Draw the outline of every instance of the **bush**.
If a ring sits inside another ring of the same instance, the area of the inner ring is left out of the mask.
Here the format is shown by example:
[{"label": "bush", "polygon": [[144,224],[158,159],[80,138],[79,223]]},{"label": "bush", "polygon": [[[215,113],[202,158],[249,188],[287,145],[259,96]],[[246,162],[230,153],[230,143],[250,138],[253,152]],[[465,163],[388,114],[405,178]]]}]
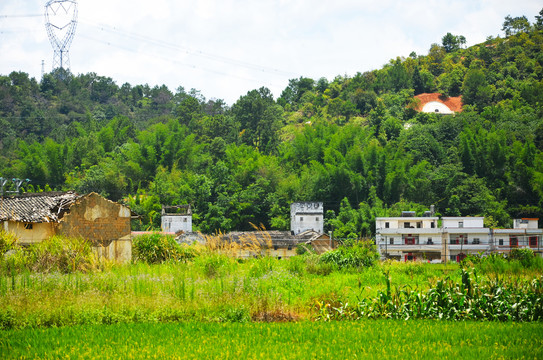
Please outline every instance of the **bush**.
[{"label": "bush", "polygon": [[532,249],[524,248],[518,248],[516,249],[512,249],[510,253],[493,253],[486,256],[478,255],[470,255],[463,260],[462,265],[467,268],[475,267],[485,272],[497,272],[501,273],[517,271],[521,269],[543,269],[543,259],[535,254]]},{"label": "bush", "polygon": [[334,271],[338,269],[338,267],[335,263],[329,262],[329,263],[321,261],[321,257],[317,255],[312,255],[305,258],[306,265],[306,269],[307,273],[320,276],[324,276],[328,275]]},{"label": "bush", "polygon": [[296,255],[300,255],[316,253],[315,252],[313,248],[312,245],[308,244],[298,244],[296,248]]},{"label": "bush", "polygon": [[195,259],[195,266],[201,269],[202,273],[209,278],[213,278],[223,274],[233,263],[233,259],[224,254],[209,252],[207,252]]},{"label": "bush", "polygon": [[524,267],[531,267],[535,262],[536,258],[535,254],[532,249],[524,248],[514,248],[516,249],[512,249],[510,253],[508,258],[512,260],[516,260],[520,262]]},{"label": "bush", "polygon": [[192,259],[195,255],[195,249],[186,246],[182,246],[176,242],[173,236],[169,235],[163,235],[158,233],[139,235],[133,239],[133,261],[141,261],[150,264],[155,264],[167,261],[186,261]]},{"label": "bush", "polygon": [[5,255],[1,258],[2,266],[2,271],[7,273],[27,271],[32,271],[48,273],[57,271],[63,273],[70,273],[78,271],[85,272],[94,268],[98,263],[97,258],[92,249],[92,245],[87,241],[81,238],[73,238],[61,236],[53,236],[26,248],[15,246],[10,247],[13,252],[9,256]]},{"label": "bush", "polygon": [[368,267],[374,265],[379,258],[379,254],[376,250],[375,245],[370,241],[360,241],[355,243],[351,246],[341,246],[335,250],[327,252],[321,255],[320,260],[325,263],[332,263],[338,266],[338,268],[349,268]]},{"label": "bush", "polygon": [[27,265],[31,270],[41,272],[47,272],[58,271],[64,273],[69,273],[79,271],[85,272],[91,270],[97,263],[97,258],[92,249],[91,242],[81,238],[73,238],[61,236],[53,236],[31,246],[28,252],[28,261]]},{"label": "bush", "polygon": [[7,251],[15,249],[16,246],[17,238],[14,234],[10,232],[6,232],[5,230],[1,229],[0,232],[0,255],[4,255]]}]

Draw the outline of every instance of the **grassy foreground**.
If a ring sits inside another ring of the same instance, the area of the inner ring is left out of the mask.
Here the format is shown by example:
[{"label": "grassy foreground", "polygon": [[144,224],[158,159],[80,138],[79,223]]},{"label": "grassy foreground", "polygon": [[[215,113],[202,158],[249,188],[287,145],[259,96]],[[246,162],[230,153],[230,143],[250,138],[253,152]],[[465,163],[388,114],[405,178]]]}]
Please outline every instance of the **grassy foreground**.
[{"label": "grassy foreground", "polygon": [[310,258],[293,258],[286,261],[269,258],[253,259],[240,263],[227,257],[211,255],[197,258],[193,262],[150,265],[142,263],[120,266],[101,272],[64,274],[56,273],[24,273],[17,275],[0,277],[0,329],[18,329],[28,327],[53,327],[81,325],[150,322],[167,322],[190,321],[223,322],[309,320],[315,316],[315,310],[319,303],[340,301],[353,304],[362,298],[376,296],[377,291],[386,288],[384,271],[389,271],[393,287],[408,284],[414,288],[428,288],[431,284],[448,275],[459,280],[459,270],[457,265],[444,266],[432,264],[386,264],[374,267],[342,271],[334,270],[327,274],[322,274],[313,270]]},{"label": "grassy foreground", "polygon": [[366,358],[438,358],[487,359],[516,358],[543,359],[543,325],[539,323],[450,322],[422,320],[403,321],[393,320],[367,320],[356,322],[341,322],[319,323],[309,322],[287,323],[233,323],[121,324],[106,326],[83,326],[41,329],[28,329],[0,332],[0,359],[24,358],[50,358],[119,359],[144,358],[241,359],[343,359]]}]

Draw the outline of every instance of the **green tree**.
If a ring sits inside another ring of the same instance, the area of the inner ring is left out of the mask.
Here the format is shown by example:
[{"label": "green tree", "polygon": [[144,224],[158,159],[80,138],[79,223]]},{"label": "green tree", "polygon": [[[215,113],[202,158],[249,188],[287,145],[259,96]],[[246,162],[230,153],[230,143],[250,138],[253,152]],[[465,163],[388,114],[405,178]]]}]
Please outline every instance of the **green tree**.
[{"label": "green tree", "polygon": [[516,34],[520,32],[528,32],[530,29],[530,24],[526,16],[514,17],[514,18],[509,15],[507,15],[503,24],[502,31],[504,31],[506,36],[508,37],[512,35]]},{"label": "green tree", "polygon": [[257,90],[248,91],[247,95],[241,97],[232,107],[232,112],[240,125],[241,135],[241,140],[246,144],[256,147],[265,152],[269,153],[275,150],[278,142],[278,131],[282,122],[282,109],[274,101],[270,90],[264,87]]},{"label": "green tree", "polygon": [[459,49],[464,45],[465,45],[466,41],[465,37],[461,35],[457,36],[453,35],[449,32],[442,39],[442,43],[443,47],[447,53],[449,53],[455,51]]},{"label": "green tree", "polygon": [[484,72],[480,69],[472,69],[467,72],[462,85],[462,97],[464,104],[475,105],[481,111],[485,106],[489,105],[492,98],[492,91],[487,82]]}]

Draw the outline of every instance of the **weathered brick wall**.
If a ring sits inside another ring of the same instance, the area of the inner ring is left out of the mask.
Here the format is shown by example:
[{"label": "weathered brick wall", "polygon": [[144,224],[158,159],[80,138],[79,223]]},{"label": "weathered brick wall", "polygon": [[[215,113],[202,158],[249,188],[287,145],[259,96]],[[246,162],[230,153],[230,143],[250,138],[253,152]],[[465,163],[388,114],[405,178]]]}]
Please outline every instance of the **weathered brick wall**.
[{"label": "weathered brick wall", "polygon": [[131,231],[130,226],[130,210],[126,206],[110,201],[95,193],[92,193],[79,199],[71,206],[69,211],[61,220],[59,224],[59,232],[67,236],[76,237],[80,237],[108,246],[113,241],[130,236]]}]

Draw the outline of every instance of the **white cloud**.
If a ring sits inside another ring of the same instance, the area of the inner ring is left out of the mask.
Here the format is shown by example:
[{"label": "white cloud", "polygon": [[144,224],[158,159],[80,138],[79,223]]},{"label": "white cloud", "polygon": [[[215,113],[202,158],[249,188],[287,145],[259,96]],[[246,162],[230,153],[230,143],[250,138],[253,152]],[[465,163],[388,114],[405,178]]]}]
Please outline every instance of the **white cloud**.
[{"label": "white cloud", "polygon": [[[112,77],[118,84],[129,82],[133,85],[147,83],[151,86],[165,84],[173,91],[179,86],[199,89],[207,97],[223,98],[230,104],[251,89],[267,86],[278,96],[290,78],[304,76],[333,78],[338,75],[349,75],[378,68],[397,56],[407,56],[412,51],[425,55],[433,42],[438,44],[447,32],[464,35],[470,45],[499,34],[504,17],[526,15],[531,22],[541,8],[539,1],[527,0],[464,0],[460,1],[426,0],[401,1],[397,0],[338,0],[333,2],[321,0],[263,0],[259,1],[237,0],[201,0],[192,2],[168,0],[143,1],[97,0],[79,0],[79,25],[70,51],[72,71],[76,73],[96,72],[100,75]],[[41,17],[18,18],[0,17],[0,75],[16,70],[26,71],[32,76],[39,77],[41,60],[45,59],[49,71],[53,54]],[[0,15],[29,14],[43,13],[45,1],[33,0],[28,1],[2,0]]]}]

